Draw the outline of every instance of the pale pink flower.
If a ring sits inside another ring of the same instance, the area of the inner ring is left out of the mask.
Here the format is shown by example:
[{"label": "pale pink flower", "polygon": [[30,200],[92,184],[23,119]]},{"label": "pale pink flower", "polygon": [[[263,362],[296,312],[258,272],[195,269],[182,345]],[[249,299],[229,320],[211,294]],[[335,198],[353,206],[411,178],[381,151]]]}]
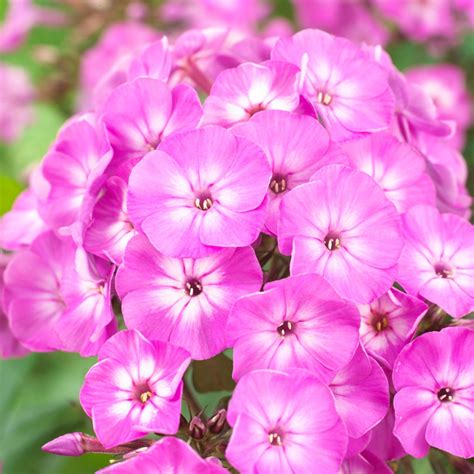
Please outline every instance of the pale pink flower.
[{"label": "pale pink flower", "polygon": [[318,171],[313,177],[315,181],[298,186],[284,197],[280,205],[279,238],[279,247],[284,254],[292,254],[290,269],[292,274],[312,272],[319,274],[325,278],[341,296],[357,303],[367,303],[380,296],[390,288],[395,279],[398,260],[403,243],[400,226],[400,219],[394,206],[385,196],[382,189],[366,174],[340,165],[329,165]]},{"label": "pale pink flower", "polygon": [[146,337],[170,342],[187,349],[195,360],[212,357],[226,348],[226,322],[231,307],[239,297],[259,290],[262,283],[262,272],[252,247],[224,250],[211,256],[198,259],[185,259],[168,257],[155,250],[144,235],[137,235],[129,243],[125,252],[124,261],[117,274],[116,284],[118,293],[122,299],[122,309],[127,327],[140,330]]},{"label": "pale pink flower", "polygon": [[418,337],[402,351],[396,361],[393,376],[394,387],[397,391],[394,400],[396,418],[394,433],[400,440],[405,450],[414,457],[423,457],[427,455],[430,445],[464,459],[474,457],[474,401],[473,397],[474,387],[474,359],[471,354],[474,343],[474,330],[450,327],[437,332],[429,332]]},{"label": "pale pink flower", "polygon": [[401,214],[411,207],[418,204],[425,204],[434,205],[436,201],[434,184],[426,172],[425,160],[421,154],[409,144],[401,142],[389,133],[381,132],[364,138],[348,141],[340,146],[348,157],[349,165],[371,176],[384,191],[385,195],[396,207]]},{"label": "pale pink flower", "polygon": [[411,294],[418,295],[438,305],[454,318],[459,318],[474,310],[474,226],[467,221],[453,214],[441,214],[435,208],[428,206],[416,206],[403,215],[403,225],[405,244],[400,257],[399,270],[397,281]]},{"label": "pale pink flower", "polygon": [[174,434],[178,431],[181,407],[182,377],[190,361],[189,354],[182,349],[160,341],[149,341],[137,331],[130,330],[117,333],[102,346],[98,357],[99,361],[87,373],[80,394],[80,401],[87,415],[92,418],[94,430],[102,444],[107,448],[140,438],[149,433]]},{"label": "pale pink flower", "polygon": [[302,69],[302,93],[314,106],[320,118],[335,141],[347,140],[361,133],[380,131],[388,128],[394,111],[394,100],[388,84],[388,74],[376,61],[372,60],[355,44],[344,38],[336,37],[322,31],[307,29],[299,32],[287,39],[282,39],[274,46],[271,59],[291,62]]},{"label": "pale pink flower", "polygon": [[226,455],[231,464],[243,474],[255,474],[303,472],[318,474],[336,473],[345,455],[347,444],[347,435],[346,430],[335,409],[333,396],[328,388],[320,382],[316,376],[305,370],[300,369],[287,373],[270,370],[257,370],[249,373],[240,379],[229,403],[228,420],[233,429]]},{"label": "pale pink flower", "polygon": [[367,352],[389,368],[393,368],[393,363],[401,350],[413,335],[419,322],[425,314],[428,306],[420,300],[391,287],[389,291],[368,305],[359,305],[361,320],[360,334],[361,340]]},{"label": "pale pink flower", "polygon": [[204,116],[203,120],[205,124],[215,124],[227,126],[247,120],[259,111],[266,110],[280,110],[293,111],[299,106],[300,98],[298,83],[299,79],[299,68],[289,63],[277,61],[268,61],[261,64],[247,63],[242,64],[235,68],[227,69],[219,74],[213,84],[209,95],[204,104]]},{"label": "pale pink flower", "polygon": [[270,168],[263,152],[254,144],[240,137],[235,137],[226,129],[214,125],[197,130],[176,134],[164,141],[157,151],[148,154],[133,169],[130,176],[127,204],[132,224],[146,234],[154,246],[165,255],[180,257],[201,257],[218,251],[220,247],[234,247],[250,245],[256,240],[264,223],[267,204],[266,195],[271,176]]},{"label": "pale pink flower", "polygon": [[293,368],[305,368],[315,373],[323,380],[327,382],[351,360],[359,341],[358,333],[359,315],[355,306],[342,300],[324,279],[317,275],[305,274],[266,284],[265,291],[242,297],[233,306],[226,329],[228,344],[234,348],[233,357],[234,362],[233,377],[238,379],[248,372],[255,369],[268,369],[285,370]]}]

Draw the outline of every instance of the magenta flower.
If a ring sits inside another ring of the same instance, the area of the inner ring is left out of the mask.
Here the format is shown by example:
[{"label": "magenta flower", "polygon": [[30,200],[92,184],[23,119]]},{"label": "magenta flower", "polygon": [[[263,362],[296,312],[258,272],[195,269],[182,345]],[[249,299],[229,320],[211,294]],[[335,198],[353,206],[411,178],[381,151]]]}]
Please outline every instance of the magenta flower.
[{"label": "magenta flower", "polygon": [[376,361],[367,355],[361,346],[358,346],[351,361],[334,377],[329,386],[334,395],[336,409],[347,429],[348,435],[352,438],[360,438],[380,422],[386,415],[389,405],[389,391],[387,379],[383,370]]},{"label": "magenta flower", "polygon": [[96,355],[102,345],[110,336],[116,332],[117,326],[112,307],[112,276],[115,268],[108,262],[92,255],[79,248],[75,254],[74,264],[64,270],[61,285],[61,294],[67,307],[56,323],[56,330],[64,344],[65,350],[78,352],[84,356]]},{"label": "magenta flower", "polygon": [[229,249],[201,259],[184,259],[168,257],[155,250],[145,236],[137,235],[130,242],[125,253],[124,262],[118,272],[116,282],[117,290],[122,300],[122,309],[127,327],[137,329],[149,338],[171,342],[188,350],[194,359],[204,359],[214,356],[226,348],[225,326],[231,306],[240,296],[258,291],[262,283],[262,271],[252,248]]},{"label": "magenta flower", "polygon": [[122,462],[117,463],[98,471],[98,474],[187,474],[195,473],[198,474],[224,474],[229,472],[222,467],[217,460],[201,458],[188,444],[178,438],[170,437],[163,437],[149,448]]},{"label": "magenta flower", "polygon": [[429,332],[418,337],[402,351],[395,364],[393,380],[397,392],[394,401],[396,419],[394,433],[400,440],[405,450],[412,456],[421,457],[426,456],[430,445],[460,457],[469,458],[474,456],[474,397],[474,360],[472,356],[472,348],[474,344],[474,331],[463,328],[446,328],[439,332]]},{"label": "magenta flower", "polygon": [[218,251],[217,247],[230,247],[247,246],[257,239],[264,222],[267,204],[266,195],[271,175],[265,155],[256,145],[240,137],[235,137],[225,129],[214,125],[202,129],[174,135],[161,144],[158,151],[150,153],[133,168],[130,178],[127,204],[132,223],[146,234],[154,246],[165,255],[180,257],[202,257]]},{"label": "magenta flower", "polygon": [[47,351],[65,348],[56,329],[57,322],[64,312],[66,306],[61,291],[61,283],[65,270],[74,265],[75,247],[70,239],[61,240],[50,231],[42,234],[35,239],[30,248],[17,252],[12,258],[4,274],[5,291],[4,296],[4,302],[13,334],[27,347],[35,351]]},{"label": "magenta flower", "polygon": [[320,118],[335,141],[345,140],[361,133],[379,131],[388,128],[394,109],[394,100],[388,84],[388,74],[374,61],[368,58],[357,45],[344,38],[336,37],[322,31],[309,29],[298,32],[290,38],[278,41],[272,53],[272,59],[290,62],[301,68],[303,80],[302,94],[313,104]]},{"label": "magenta flower", "polygon": [[4,279],[3,277],[5,269],[11,257],[8,255],[0,253],[0,359],[3,358],[19,357],[28,353],[28,351],[14,335],[12,334],[9,320],[6,314],[5,307],[3,300],[4,284]]},{"label": "magenta flower", "polygon": [[392,368],[396,357],[413,335],[418,324],[427,311],[427,305],[420,300],[404,293],[392,287],[389,291],[368,305],[359,305],[361,320],[360,334],[361,340],[367,352],[389,368]]},{"label": "magenta flower", "polygon": [[[43,161],[42,172],[50,187],[47,197],[40,209],[43,218],[54,229],[66,234],[80,235],[83,218],[87,213],[90,199],[98,190],[102,176],[112,157],[112,151],[102,123],[95,124],[95,118],[89,115],[74,117],[61,129],[55,142]],[[73,229],[73,224],[77,225],[79,229]]]},{"label": "magenta flower", "polygon": [[241,379],[235,389],[229,405],[228,420],[233,430],[226,452],[226,456],[230,463],[243,474],[258,474],[296,472],[300,473],[309,472],[316,474],[336,473],[346,452],[347,442],[347,432],[336,411],[333,398],[328,388],[320,382],[316,376],[305,370],[299,369],[290,374],[269,370],[261,370],[250,372]]},{"label": "magenta flower", "polygon": [[311,272],[319,274],[325,278],[341,296],[359,303],[367,303],[380,296],[390,288],[395,279],[398,259],[402,245],[402,240],[399,217],[393,204],[385,197],[382,189],[366,174],[340,165],[330,165],[319,170],[313,177],[315,181],[299,186],[285,196],[280,204],[279,243],[281,251],[286,254],[292,253],[290,268],[292,274]]},{"label": "magenta flower", "polygon": [[345,459],[338,474],[392,474],[393,470],[385,463],[371,452],[367,451],[363,451],[362,453]]},{"label": "magenta flower", "polygon": [[325,165],[333,162],[332,157],[325,154],[329,146],[329,141],[327,132],[316,120],[308,116],[294,114],[282,111],[266,111],[253,116],[248,122],[237,125],[231,130],[235,135],[240,136],[254,142],[264,151],[272,170],[272,179],[267,193],[269,204],[265,227],[271,234],[276,235],[280,201],[286,193],[300,184],[306,183],[315,171]]},{"label": "magenta flower", "polygon": [[182,377],[190,361],[189,354],[182,349],[160,341],[149,341],[136,330],[118,332],[104,344],[99,353],[99,361],[87,373],[80,394],[80,401],[85,411],[92,419],[95,433],[102,444],[107,448],[113,447],[125,442],[140,438],[148,433],[155,432],[166,434],[174,434],[178,431],[181,407]]},{"label": "magenta flower", "polygon": [[242,297],[233,305],[226,331],[229,345],[234,348],[233,358],[234,362],[233,377],[238,379],[248,372],[255,369],[269,369],[284,370],[292,368],[304,368],[316,373],[322,380],[328,381],[351,360],[358,343],[359,315],[355,306],[342,300],[324,279],[316,275],[305,274],[266,284],[265,291]]},{"label": "magenta flower", "polygon": [[289,63],[274,61],[268,61],[261,64],[247,63],[242,64],[235,68],[228,69],[220,73],[213,84],[209,96],[204,103],[204,123],[227,126],[247,120],[259,111],[266,110],[280,110],[293,111],[299,106],[300,98],[298,83],[299,79],[299,68]]},{"label": "magenta flower", "polygon": [[162,139],[175,132],[194,128],[201,119],[202,111],[198,95],[191,87],[182,84],[171,90],[168,86],[159,79],[141,77],[117,87],[111,94],[104,107],[104,122],[107,128],[112,146],[114,150],[114,161],[119,163],[126,159],[140,158],[158,146]]},{"label": "magenta flower", "polygon": [[409,293],[420,296],[438,305],[456,319],[474,310],[474,227],[467,221],[457,216],[450,214],[440,214],[435,208],[428,206],[416,206],[408,211],[403,218],[403,225],[405,237],[405,244],[400,259],[399,272],[397,280]]},{"label": "magenta flower", "polygon": [[425,171],[426,165],[422,155],[411,146],[398,140],[390,134],[385,132],[381,132],[365,138],[348,141],[341,145],[342,149],[348,156],[350,165],[368,174],[384,191],[386,196],[396,207],[401,214],[411,207],[418,204],[435,205],[435,189],[432,181]]},{"label": "magenta flower", "polygon": [[120,176],[112,176],[104,185],[99,194],[99,197],[92,210],[90,223],[85,231],[83,243],[85,249],[89,252],[107,259],[114,263],[121,264],[126,245],[129,241],[136,233],[128,217],[126,202],[127,184]]}]

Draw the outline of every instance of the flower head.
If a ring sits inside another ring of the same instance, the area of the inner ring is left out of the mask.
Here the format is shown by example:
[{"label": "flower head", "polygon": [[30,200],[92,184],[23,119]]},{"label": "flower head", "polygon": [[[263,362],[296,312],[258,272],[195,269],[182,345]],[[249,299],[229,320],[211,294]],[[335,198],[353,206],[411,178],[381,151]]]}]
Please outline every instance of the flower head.
[{"label": "flower head", "polygon": [[396,418],[394,433],[400,440],[405,450],[412,456],[421,457],[426,455],[430,445],[460,457],[469,458],[474,456],[474,440],[472,434],[474,430],[474,360],[472,356],[472,348],[474,344],[474,331],[463,328],[446,328],[439,332],[429,332],[418,337],[402,351],[395,364],[393,380],[396,391],[394,402]]},{"label": "flower head", "polygon": [[127,327],[137,329],[149,338],[167,341],[185,348],[197,359],[209,358],[219,353],[226,347],[225,328],[231,306],[239,297],[259,290],[262,282],[262,273],[254,252],[251,247],[224,250],[211,256],[198,259],[185,259],[168,257],[155,250],[144,235],[137,235],[129,243],[125,253],[124,262],[117,275],[116,286],[122,301],[122,309]]},{"label": "flower head", "polygon": [[146,234],[154,246],[165,255],[180,257],[201,257],[219,251],[219,247],[234,247],[250,245],[256,240],[264,223],[266,208],[266,195],[271,176],[270,169],[264,154],[256,145],[240,137],[235,137],[225,129],[214,125],[200,129],[174,135],[161,144],[158,151],[150,153],[133,168],[130,178],[127,204],[132,223]]},{"label": "flower head", "polygon": [[107,448],[139,438],[150,432],[158,432],[164,434],[173,434],[178,430],[181,405],[182,377],[190,361],[189,354],[184,350],[160,341],[149,341],[136,330],[120,331],[104,344],[99,353],[99,362],[92,367],[86,375],[80,394],[80,401],[85,411],[92,419],[95,431],[102,444]]},{"label": "flower head", "polygon": [[381,188],[366,174],[340,165],[329,165],[318,171],[313,177],[314,181],[297,187],[285,196],[280,204],[279,243],[281,251],[286,254],[293,253],[290,267],[292,274],[314,272],[324,277],[340,295],[357,303],[368,303],[388,290],[395,279],[396,267],[402,246],[399,216],[393,204],[387,200]]}]

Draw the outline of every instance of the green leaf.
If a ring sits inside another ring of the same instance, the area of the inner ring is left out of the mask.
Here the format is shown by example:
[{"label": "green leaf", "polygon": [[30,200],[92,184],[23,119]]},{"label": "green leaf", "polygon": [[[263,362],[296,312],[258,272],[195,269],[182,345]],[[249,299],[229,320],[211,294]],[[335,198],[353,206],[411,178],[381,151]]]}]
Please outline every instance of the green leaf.
[{"label": "green leaf", "polygon": [[210,359],[199,361],[193,361],[192,365],[193,369],[192,377],[194,386],[197,391],[203,393],[219,391],[231,391],[235,387],[235,383],[232,378],[232,361],[222,353]]},{"label": "green leaf", "polygon": [[23,186],[15,180],[7,176],[0,175],[0,215],[2,215],[11,209],[12,205],[17,197],[21,192],[23,190]]}]

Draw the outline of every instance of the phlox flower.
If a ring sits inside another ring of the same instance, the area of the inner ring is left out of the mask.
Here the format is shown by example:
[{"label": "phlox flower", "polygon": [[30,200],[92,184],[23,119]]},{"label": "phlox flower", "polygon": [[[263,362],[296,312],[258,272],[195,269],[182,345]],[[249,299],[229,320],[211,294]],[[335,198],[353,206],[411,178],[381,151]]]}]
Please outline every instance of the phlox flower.
[{"label": "phlox flower", "polygon": [[384,418],[389,406],[389,391],[387,379],[383,370],[375,360],[366,354],[362,347],[358,346],[351,361],[337,373],[330,383],[329,387],[334,394],[336,410],[347,428],[348,435],[352,438],[359,438],[366,434]]},{"label": "phlox flower", "polygon": [[101,189],[99,196],[91,212],[91,220],[84,233],[83,245],[87,251],[99,256],[109,259],[113,263],[120,264],[122,260],[126,245],[129,241],[136,233],[129,219],[126,204],[127,182],[119,176],[111,176]]},{"label": "phlox flower", "polygon": [[384,462],[372,453],[368,451],[364,451],[359,454],[351,457],[347,457],[342,464],[339,474],[392,474],[393,470]]},{"label": "phlox flower", "polygon": [[387,132],[381,132],[364,138],[348,141],[342,144],[341,148],[348,157],[349,164],[355,168],[368,174],[384,191],[385,195],[396,207],[399,212],[403,213],[411,207],[418,204],[435,205],[435,188],[431,179],[425,171],[426,167],[424,158],[417,150],[408,144],[401,142]]},{"label": "phlox flower", "polygon": [[359,305],[361,319],[360,334],[361,340],[367,352],[386,366],[392,368],[395,360],[401,350],[410,339],[414,333],[418,324],[428,308],[426,304],[420,300],[391,287],[388,292],[377,299],[366,305]]},{"label": "phlox flower", "polygon": [[430,446],[464,458],[474,457],[474,384],[474,360],[472,356],[472,348],[474,344],[474,330],[450,327],[437,332],[429,332],[418,337],[402,351],[395,364],[393,375],[394,386],[397,391],[394,400],[396,418],[394,433],[400,440],[405,450],[414,457],[422,457],[427,455]]},{"label": "phlox flower", "polygon": [[332,157],[326,154],[329,146],[329,138],[325,129],[312,117],[281,111],[272,110],[259,113],[252,117],[247,121],[232,128],[233,133],[254,142],[264,151],[272,170],[272,177],[267,193],[269,204],[265,225],[266,230],[276,236],[280,201],[286,193],[300,184],[306,183],[316,170],[328,164],[333,162]]},{"label": "phlox flower", "polygon": [[144,451],[139,453],[122,462],[116,463],[103,469],[99,470],[97,474],[207,474],[224,474],[229,472],[221,466],[217,460],[201,458],[188,444],[180,439],[172,437],[164,437]]},{"label": "phlox flower", "polygon": [[402,245],[400,220],[394,205],[386,198],[382,189],[366,174],[340,165],[329,165],[318,171],[313,177],[314,181],[299,186],[287,194],[283,199],[280,206],[280,218],[278,232],[280,249],[285,254],[292,254],[290,269],[292,274],[314,272],[324,277],[341,296],[357,303],[367,303],[380,296],[389,289],[395,279],[398,259]]},{"label": "phlox flower", "polygon": [[3,295],[4,289],[4,281],[3,277],[6,266],[11,257],[8,255],[0,253],[0,358],[18,357],[26,354],[29,352],[12,333],[9,320],[4,309]]},{"label": "phlox flower", "polygon": [[87,372],[80,394],[80,401],[85,411],[92,419],[95,433],[102,444],[108,448],[139,438],[151,432],[166,434],[173,434],[178,431],[181,406],[182,384],[181,380],[190,360],[189,354],[182,349],[160,341],[149,341],[137,331],[128,330],[119,332],[108,340],[102,347],[98,356],[99,361]]},{"label": "phlox flower", "polygon": [[149,338],[171,342],[188,350],[195,359],[209,358],[221,352],[226,346],[225,330],[228,314],[232,305],[239,297],[259,290],[262,283],[262,272],[252,247],[224,250],[211,256],[198,259],[186,259],[167,257],[156,250],[144,235],[137,235],[129,243],[126,250],[123,264],[119,269],[116,280],[117,291],[122,299],[122,309],[127,327],[137,329]]},{"label": "phlox flower", "polygon": [[[94,117],[90,115],[74,117],[61,129],[55,141],[42,162],[42,173],[49,185],[48,195],[40,207],[41,216],[52,228],[63,234],[72,234],[76,236],[82,226],[84,216],[87,215],[89,201],[97,191],[101,181],[103,173],[112,159],[112,151],[102,123],[95,123]],[[79,227],[76,230],[74,224]]]},{"label": "phlox flower", "polygon": [[293,111],[299,106],[300,98],[298,85],[299,77],[299,68],[291,64],[278,61],[268,61],[261,64],[245,63],[233,68],[225,70],[219,74],[213,84],[209,95],[204,104],[204,123],[228,126],[248,119],[258,112],[264,110],[280,110]]},{"label": "phlox flower", "polygon": [[228,421],[233,430],[226,452],[226,456],[230,463],[243,474],[254,474],[306,472],[317,474],[337,473],[347,448],[347,434],[334,406],[334,400],[328,388],[320,382],[316,376],[305,370],[300,369],[287,373],[270,370],[256,370],[245,375],[238,383],[229,404]]},{"label": "phlox flower", "polygon": [[226,330],[229,345],[233,347],[233,378],[238,379],[248,372],[255,369],[267,369],[286,370],[292,368],[304,368],[316,373],[322,380],[328,381],[351,360],[358,343],[359,316],[355,306],[342,300],[325,280],[318,275],[308,274],[295,276],[265,285],[265,291],[241,297],[233,306]]},{"label": "phlox flower", "polygon": [[156,149],[162,139],[175,132],[194,128],[201,119],[202,109],[196,92],[189,86],[182,84],[172,89],[161,80],[145,77],[139,77],[134,80],[121,85],[114,90],[104,105],[104,120],[114,152],[114,163],[120,163],[127,159],[140,158],[150,151]]},{"label": "phlox flower", "polygon": [[256,145],[240,137],[234,137],[232,133],[221,127],[210,126],[201,129],[176,134],[163,142],[157,151],[148,154],[133,169],[130,176],[127,203],[130,218],[135,227],[142,230],[158,250],[166,255],[181,257],[202,257],[218,251],[218,247],[233,247],[249,245],[256,240],[264,223],[267,205],[266,196],[271,176],[270,167],[264,154]]},{"label": "phlox flower", "polygon": [[314,106],[319,117],[328,130],[333,140],[338,141],[345,140],[361,133],[379,131],[388,128],[394,109],[394,100],[388,84],[388,73],[374,61],[368,58],[356,44],[344,38],[333,36],[320,30],[308,29],[297,33],[290,38],[279,40],[272,51],[272,60],[287,61],[301,68],[302,72],[302,93]]},{"label": "phlox flower", "polygon": [[8,316],[13,334],[28,348],[35,351],[46,351],[63,349],[64,345],[57,330],[56,324],[64,312],[66,307],[61,290],[61,284],[64,272],[73,265],[76,248],[70,239],[59,239],[51,230],[39,235],[27,249],[21,250],[13,256],[4,273],[4,306]]},{"label": "phlox flower", "polygon": [[415,206],[403,216],[403,225],[405,244],[400,257],[399,270],[397,279],[404,288],[411,294],[420,296],[436,304],[456,319],[474,310],[474,228],[472,224],[458,216],[451,214],[441,214],[435,208],[428,206]]}]

